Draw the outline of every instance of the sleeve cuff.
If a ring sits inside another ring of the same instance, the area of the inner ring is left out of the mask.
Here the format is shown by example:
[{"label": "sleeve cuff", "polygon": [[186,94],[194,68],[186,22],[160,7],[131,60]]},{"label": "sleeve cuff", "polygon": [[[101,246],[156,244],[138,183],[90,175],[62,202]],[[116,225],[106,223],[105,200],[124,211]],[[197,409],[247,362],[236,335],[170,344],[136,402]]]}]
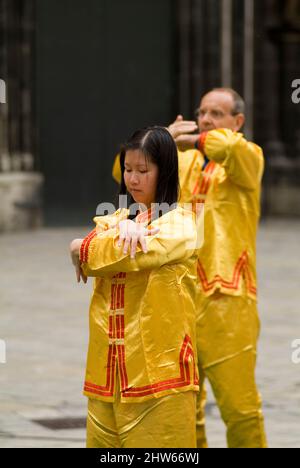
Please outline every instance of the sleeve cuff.
[{"label": "sleeve cuff", "polygon": [[205,152],[204,149],[205,144],[208,133],[209,132],[202,132],[199,137],[196,144],[197,149],[203,153]]},{"label": "sleeve cuff", "polygon": [[86,263],[88,262],[88,258],[89,248],[90,244],[93,239],[97,234],[96,229],[94,229],[83,241],[81,246],[80,253],[80,263]]}]

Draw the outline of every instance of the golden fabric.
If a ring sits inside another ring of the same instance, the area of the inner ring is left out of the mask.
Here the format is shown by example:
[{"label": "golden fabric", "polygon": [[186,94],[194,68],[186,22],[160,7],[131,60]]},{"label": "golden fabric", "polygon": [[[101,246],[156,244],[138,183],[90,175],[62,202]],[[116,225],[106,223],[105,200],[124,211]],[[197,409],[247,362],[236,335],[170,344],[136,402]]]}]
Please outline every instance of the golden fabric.
[{"label": "golden fabric", "polygon": [[120,159],[120,155],[117,155],[114,162],[112,173],[112,175],[115,181],[119,184],[120,184],[121,180],[121,174]]},{"label": "golden fabric", "polygon": [[[96,277],[95,286],[90,308],[90,339],[84,392],[89,397],[111,402],[115,401],[116,393],[116,372],[118,368],[121,392],[121,402],[142,402],[167,395],[198,390],[197,362],[195,350],[195,328],[196,322],[195,307],[197,284],[196,278],[197,258],[197,232],[194,213],[178,208],[151,222],[151,227],[157,227],[161,230],[157,235],[146,238],[148,253],[144,254],[139,248],[135,260],[124,254],[117,244],[119,237],[118,222],[128,217],[128,210],[120,210],[113,215],[94,219],[98,227],[84,240],[80,253],[83,271],[87,276]],[[137,221],[145,222],[142,214]]]},{"label": "golden fabric", "polygon": [[253,143],[246,141],[242,134],[233,132],[227,129],[209,131],[204,142],[203,150],[210,161],[203,172],[201,169],[204,163],[204,157],[202,153],[196,150],[179,153],[179,166],[181,185],[181,202],[205,203],[204,244],[200,251],[199,257],[198,274],[202,293],[208,296],[218,290],[225,294],[236,296],[242,295],[244,282],[246,286],[247,294],[250,298],[256,298],[257,287],[256,274],[256,238],[260,209],[261,182],[264,166],[262,149]]},{"label": "golden fabric", "polygon": [[192,391],[170,395],[157,399],[153,399],[140,403],[130,403],[125,404],[120,401],[120,388],[116,390],[117,397],[113,404],[89,398],[88,407],[87,430],[87,448],[196,448],[196,409],[196,394]]},{"label": "golden fabric", "polygon": [[[229,447],[266,447],[266,442],[260,397],[256,388],[255,379],[256,346],[259,329],[259,322],[256,306],[256,236],[260,210],[261,181],[264,167],[263,154],[261,148],[245,139],[242,134],[233,132],[227,129],[209,131],[201,139],[203,152],[192,150],[179,153],[179,168],[181,191],[180,203],[204,203],[204,245],[199,251],[198,275],[199,281],[199,292],[197,300],[197,348],[199,359],[199,371],[201,390],[198,396],[197,413],[197,442],[199,448],[207,447],[204,412],[205,402],[204,378],[208,376],[224,421],[227,427],[227,438]],[[209,161],[204,170],[204,152]]]},{"label": "golden fabric", "polygon": [[224,422],[227,427],[227,439],[229,448],[263,448],[267,446],[261,404],[261,399],[255,384],[256,348],[260,327],[256,302],[245,295],[237,297],[228,296],[218,292],[207,298],[201,294],[198,303],[197,332],[197,348],[199,359],[201,389],[198,398],[197,433],[198,449],[206,446],[204,427],[204,412],[205,390],[203,386],[205,375],[210,382]]},{"label": "golden fabric", "polygon": [[[181,202],[204,203],[204,244],[199,253],[198,275],[200,288],[197,303],[197,350],[199,358],[200,391],[197,406],[197,447],[202,448],[207,447],[204,412],[206,396],[204,381],[206,376],[213,389],[223,419],[227,427],[228,447],[267,447],[260,397],[256,388],[255,379],[256,347],[259,329],[259,321],[256,306],[256,236],[260,210],[260,192],[264,163],[262,150],[254,144],[245,140],[242,134],[225,129],[209,131],[201,139],[203,153],[196,150],[179,153],[179,166],[181,185]],[[203,171],[204,152],[209,161]]]},{"label": "golden fabric", "polygon": [[[179,159],[179,169],[181,192],[180,203],[205,203],[204,244],[199,253],[198,275],[203,293],[208,296],[212,294],[217,290],[229,295],[238,296],[242,294],[243,282],[246,283],[248,297],[256,298],[257,289],[256,266],[256,240],[257,226],[260,214],[261,183],[264,167],[263,154],[261,148],[245,139],[241,133],[237,133],[227,129],[209,131],[204,141],[203,150],[210,161],[203,172],[204,156],[199,150],[191,150],[178,153]],[[114,164],[113,175],[116,181],[120,183],[121,175],[118,155]]]}]

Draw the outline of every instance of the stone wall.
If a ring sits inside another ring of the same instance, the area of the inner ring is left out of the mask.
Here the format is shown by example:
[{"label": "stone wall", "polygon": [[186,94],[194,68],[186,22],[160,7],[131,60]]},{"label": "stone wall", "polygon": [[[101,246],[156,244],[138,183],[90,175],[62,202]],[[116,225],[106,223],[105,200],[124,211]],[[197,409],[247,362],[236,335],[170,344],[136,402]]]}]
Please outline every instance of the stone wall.
[{"label": "stone wall", "polygon": [[[14,231],[39,227],[42,223],[42,196],[43,176],[37,172],[39,168],[36,156],[35,111],[34,113],[35,90],[34,54],[35,46],[35,0],[0,0],[0,77],[1,81],[0,106],[0,232]],[[5,94],[3,86],[5,82]]]},{"label": "stone wall", "polygon": [[35,173],[28,173],[16,172],[14,173],[8,173],[0,174],[0,232],[10,232],[41,227],[43,221],[42,208],[42,197],[43,175]]}]

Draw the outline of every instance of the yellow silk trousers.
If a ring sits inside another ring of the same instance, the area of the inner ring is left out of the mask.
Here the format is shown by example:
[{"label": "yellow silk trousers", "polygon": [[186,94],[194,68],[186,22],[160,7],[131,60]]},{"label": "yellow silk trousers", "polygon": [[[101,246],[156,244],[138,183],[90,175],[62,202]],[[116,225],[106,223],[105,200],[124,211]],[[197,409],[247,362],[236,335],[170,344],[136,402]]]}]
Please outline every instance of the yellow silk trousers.
[{"label": "yellow silk trousers", "polygon": [[158,399],[154,398],[142,403],[120,403],[120,391],[118,387],[115,404],[89,398],[88,403],[87,434],[87,448],[196,448],[196,392],[190,391],[166,396]]},{"label": "yellow silk trousers", "polygon": [[261,399],[255,383],[256,348],[260,327],[256,302],[245,296],[234,297],[217,292],[210,297],[200,296],[198,301],[197,334],[197,345],[199,364],[200,390],[197,400],[197,448],[203,448],[207,447],[205,431],[205,414],[204,410],[206,397],[204,382],[205,377],[209,380],[224,422],[227,428],[227,442],[229,448],[263,448],[267,446],[261,404]]}]

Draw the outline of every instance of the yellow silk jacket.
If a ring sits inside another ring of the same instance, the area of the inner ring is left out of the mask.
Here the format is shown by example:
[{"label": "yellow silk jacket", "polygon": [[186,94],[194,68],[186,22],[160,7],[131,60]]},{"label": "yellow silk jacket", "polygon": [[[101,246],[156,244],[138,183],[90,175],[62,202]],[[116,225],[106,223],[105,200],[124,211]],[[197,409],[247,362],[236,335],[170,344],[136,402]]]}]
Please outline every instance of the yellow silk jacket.
[{"label": "yellow silk jacket", "polygon": [[[202,135],[201,151],[191,150],[179,153],[179,168],[181,192],[180,203],[204,203],[204,243],[199,253],[198,276],[202,293],[208,296],[212,294],[217,290],[225,294],[236,296],[246,293],[251,299],[256,299],[257,286],[256,267],[256,238],[260,209],[261,182],[264,169],[264,161],[262,149],[253,143],[247,141],[241,133],[237,133],[227,129],[220,129],[211,131]],[[115,180],[119,182],[121,178],[120,165],[117,157],[114,165],[113,174]],[[204,163],[204,152],[210,161],[206,168],[202,170]]]},{"label": "yellow silk jacket", "polygon": [[[253,143],[246,141],[242,134],[233,132],[227,129],[212,130],[202,136],[201,151],[194,150],[179,153],[179,166],[181,185],[181,202],[204,203],[204,218],[204,243],[202,248],[199,252],[198,275],[202,292],[207,296],[211,295],[217,290],[225,294],[237,296],[245,293],[255,300],[257,289],[256,264],[256,241],[257,227],[260,214],[260,205],[261,183],[264,167],[264,161],[262,149]],[[202,171],[204,163],[204,153],[210,161]]]},{"label": "yellow silk jacket", "polygon": [[[138,250],[135,260],[124,254],[117,244],[119,238],[118,223],[128,217],[128,210],[119,210],[114,215],[95,218],[96,228],[83,241],[80,254],[83,272],[88,276],[96,278],[90,309],[90,336],[84,392],[86,396],[110,402],[115,401],[116,379],[119,378],[122,402],[139,402],[175,393],[198,390],[197,359],[195,347],[195,329],[196,317],[195,304],[197,281],[197,230],[193,213],[179,207],[151,223],[151,227],[157,227],[161,230],[157,235],[146,238],[148,254]],[[137,221],[149,225],[148,217],[143,214],[137,217]]]}]

